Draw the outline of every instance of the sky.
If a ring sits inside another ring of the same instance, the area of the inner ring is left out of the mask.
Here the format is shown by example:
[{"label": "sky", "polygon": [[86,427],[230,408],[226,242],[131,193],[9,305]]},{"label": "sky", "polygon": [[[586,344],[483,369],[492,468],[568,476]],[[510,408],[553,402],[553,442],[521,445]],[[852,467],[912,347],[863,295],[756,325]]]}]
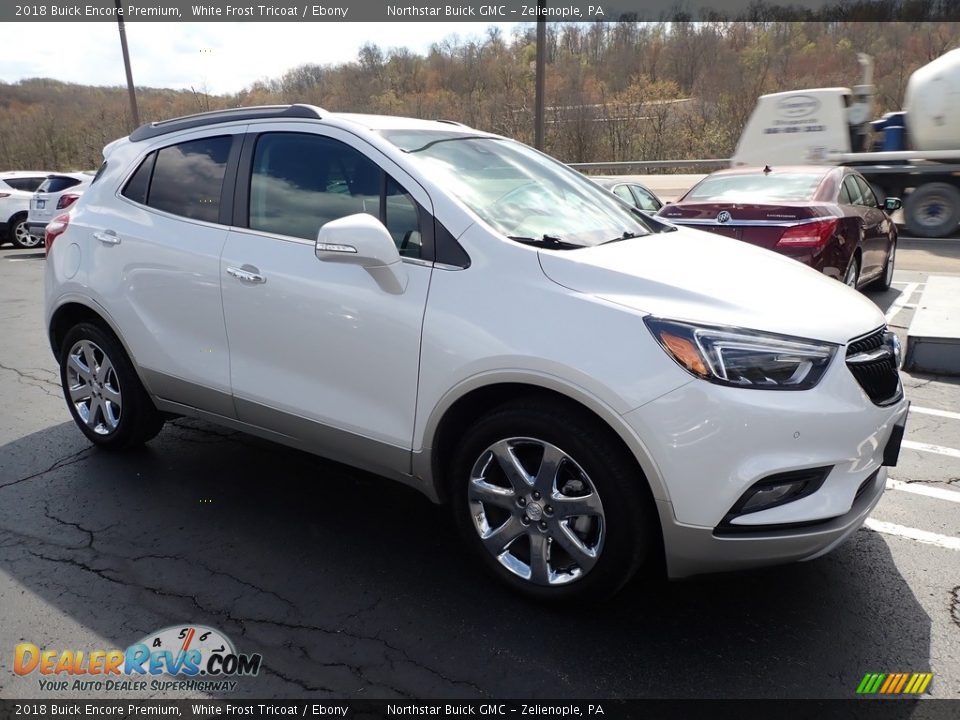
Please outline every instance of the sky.
[{"label": "sky", "polygon": [[[336,64],[355,60],[360,47],[369,41],[383,48],[406,47],[416,52],[425,52],[431,44],[456,34],[462,39],[483,37],[488,25],[473,22],[333,23],[155,23],[138,22],[126,24],[134,83],[139,86],[190,89],[216,94],[237,92],[259,79],[276,77],[303,63]],[[117,27],[115,22],[47,23],[17,23],[15,33],[6,33],[0,48],[0,81],[11,82],[33,77],[47,77],[66,82],[96,85],[126,85]],[[494,23],[508,36],[516,23]]]}]

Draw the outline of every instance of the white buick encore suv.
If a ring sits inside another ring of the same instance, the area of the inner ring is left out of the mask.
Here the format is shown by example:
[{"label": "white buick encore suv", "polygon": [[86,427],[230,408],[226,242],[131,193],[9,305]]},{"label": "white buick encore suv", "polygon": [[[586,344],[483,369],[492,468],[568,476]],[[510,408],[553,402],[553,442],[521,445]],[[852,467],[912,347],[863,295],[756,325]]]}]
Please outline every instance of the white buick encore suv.
[{"label": "white buick encore suv", "polygon": [[230,109],[148,124],[104,148],[105,162],[85,195],[46,229],[46,325],[69,409],[82,432],[102,449],[145,443],[173,416],[200,417],[396,479],[451,507],[470,552],[505,582],[536,598],[570,600],[610,595],[643,565],[663,559],[669,577],[814,558],[834,548],[859,527],[884,492],[887,466],[896,462],[908,409],[898,376],[899,346],[878,309],[862,295],[790,259],[723,237],[646,221],[643,216],[570,168],[522,144],[455,123],[330,113],[310,105]]}]

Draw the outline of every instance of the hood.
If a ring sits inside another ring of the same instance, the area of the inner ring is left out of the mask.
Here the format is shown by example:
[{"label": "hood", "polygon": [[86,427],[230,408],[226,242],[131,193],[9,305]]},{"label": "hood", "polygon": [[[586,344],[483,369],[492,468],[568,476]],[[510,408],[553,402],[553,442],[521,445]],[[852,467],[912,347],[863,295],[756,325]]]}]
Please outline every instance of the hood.
[{"label": "hood", "polygon": [[707,324],[727,325],[843,344],[884,324],[884,316],[874,303],[856,291],[789,258],[724,237],[682,227],[676,232],[651,235],[589,248],[567,251],[540,250],[541,269],[549,279],[567,288],[658,316]]}]

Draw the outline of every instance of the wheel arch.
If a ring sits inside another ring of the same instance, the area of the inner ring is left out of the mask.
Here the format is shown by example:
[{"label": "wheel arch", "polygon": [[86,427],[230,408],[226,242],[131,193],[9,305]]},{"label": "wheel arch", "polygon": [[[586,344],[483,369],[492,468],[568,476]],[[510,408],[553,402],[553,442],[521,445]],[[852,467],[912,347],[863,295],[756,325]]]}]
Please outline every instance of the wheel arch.
[{"label": "wheel arch", "polygon": [[48,322],[48,339],[55,358],[59,361],[63,341],[70,328],[81,322],[92,322],[99,325],[109,332],[117,339],[140,378],[142,384],[143,380],[135,359],[113,319],[109,315],[104,308],[86,298],[68,297],[63,299],[50,314],[50,318]]},{"label": "wheel arch", "polygon": [[505,375],[475,377],[461,384],[446,394],[430,415],[425,426],[422,451],[414,453],[413,464],[414,474],[424,480],[425,491],[435,501],[444,502],[449,498],[445,469],[451,460],[456,441],[469,424],[486,412],[505,402],[520,398],[539,397],[567,404],[590,417],[606,430],[633,460],[654,501],[670,500],[656,463],[642,441],[617,411],[582,388],[568,384],[556,377],[522,372],[513,372]]}]

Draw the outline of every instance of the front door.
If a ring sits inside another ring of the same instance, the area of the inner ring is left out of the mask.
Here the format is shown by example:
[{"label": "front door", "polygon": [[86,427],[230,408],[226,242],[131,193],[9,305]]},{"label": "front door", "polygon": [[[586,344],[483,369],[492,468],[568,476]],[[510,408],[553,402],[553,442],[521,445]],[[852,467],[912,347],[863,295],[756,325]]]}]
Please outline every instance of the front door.
[{"label": "front door", "polygon": [[[244,154],[249,191],[242,224],[230,231],[221,261],[224,312],[231,357],[231,380],[239,419],[293,438],[328,457],[380,471],[408,472],[416,401],[422,323],[432,267],[420,260],[420,226],[430,205],[425,192],[388,160],[346,132],[309,126],[292,133],[287,124],[248,136]],[[362,266],[317,260],[314,241],[322,224],[356,213],[368,213],[382,219],[404,255],[409,282],[401,294],[381,286]]]}]

